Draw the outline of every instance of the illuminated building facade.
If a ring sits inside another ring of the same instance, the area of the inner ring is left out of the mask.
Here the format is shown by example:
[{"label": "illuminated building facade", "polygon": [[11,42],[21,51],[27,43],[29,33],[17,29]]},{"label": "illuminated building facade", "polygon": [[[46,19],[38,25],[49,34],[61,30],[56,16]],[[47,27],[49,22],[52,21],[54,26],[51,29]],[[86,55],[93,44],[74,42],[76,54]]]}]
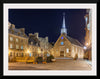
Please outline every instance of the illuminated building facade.
[{"label": "illuminated building facade", "polygon": [[85,10],[87,11],[87,14],[85,16],[86,25],[85,29],[86,33],[85,38],[85,45],[87,48],[85,52],[86,57],[90,60],[92,59],[91,49],[92,43],[92,11],[89,9]]},{"label": "illuminated building facade", "polygon": [[83,45],[77,40],[68,36],[67,34],[67,30],[65,26],[65,13],[63,16],[63,22],[61,30],[61,34],[58,39],[54,45],[53,50],[52,48],[53,52],[52,50],[53,53],[52,54],[56,57],[63,57],[74,58],[77,53],[78,57],[79,58],[83,58],[84,56],[84,54]]},{"label": "illuminated building facade", "polygon": [[25,33],[25,29],[24,28],[20,28],[20,29],[15,28],[15,25],[14,24],[10,24],[8,31],[9,31],[8,38],[8,45],[9,53],[8,51],[9,57],[10,58],[20,56],[26,56],[27,54],[28,41],[28,37]]},{"label": "illuminated building facade", "polygon": [[30,56],[30,57],[34,56],[35,57],[40,56],[44,56],[46,54],[47,56],[48,52],[50,55],[50,50],[52,47],[52,46],[48,41],[48,37],[42,38],[43,37],[39,37],[39,33],[33,33],[35,34],[29,33],[29,35],[28,37],[25,33],[25,29],[23,28],[18,28],[20,29],[15,28],[15,25],[10,23],[9,21],[8,23],[8,29],[9,33],[8,38],[8,44],[9,52],[8,53],[9,59],[12,59],[14,57],[23,57]]},{"label": "illuminated building facade", "polygon": [[[50,54],[50,50],[52,47],[52,46],[48,41],[48,37],[42,38],[44,37],[39,37],[39,33],[33,33],[35,34],[30,33],[29,36],[29,49],[31,46],[32,50],[31,51],[33,52],[33,56],[43,56],[48,53]],[[34,50],[33,51],[33,49],[34,49]]]}]

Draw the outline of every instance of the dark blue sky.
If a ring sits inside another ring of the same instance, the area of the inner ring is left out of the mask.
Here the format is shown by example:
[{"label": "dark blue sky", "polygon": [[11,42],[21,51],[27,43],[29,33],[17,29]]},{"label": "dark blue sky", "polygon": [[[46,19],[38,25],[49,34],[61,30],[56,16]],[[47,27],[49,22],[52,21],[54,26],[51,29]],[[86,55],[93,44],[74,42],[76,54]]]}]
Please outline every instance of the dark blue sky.
[{"label": "dark blue sky", "polygon": [[14,26],[17,28],[25,28],[25,32],[28,36],[28,33],[32,33],[39,32],[39,36],[42,37],[48,36],[49,38],[49,42],[56,42],[56,41],[60,35],[60,33],[62,25],[63,16],[63,12],[65,12],[66,25],[67,31],[67,35],[68,35],[73,38],[77,39],[79,41],[83,44],[84,43],[85,29],[84,31],[85,25],[85,21],[84,17],[86,13],[86,10],[84,9],[9,9],[9,22],[16,25]]}]

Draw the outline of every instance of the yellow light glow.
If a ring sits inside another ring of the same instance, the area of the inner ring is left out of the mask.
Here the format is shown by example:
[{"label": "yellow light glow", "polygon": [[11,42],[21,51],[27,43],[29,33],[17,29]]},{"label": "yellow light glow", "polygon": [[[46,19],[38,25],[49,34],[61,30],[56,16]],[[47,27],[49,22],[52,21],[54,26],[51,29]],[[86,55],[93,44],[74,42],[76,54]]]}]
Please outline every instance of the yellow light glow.
[{"label": "yellow light glow", "polygon": [[31,51],[27,50],[27,54],[28,53]]},{"label": "yellow light glow", "polygon": [[88,45],[88,43],[85,44]]}]

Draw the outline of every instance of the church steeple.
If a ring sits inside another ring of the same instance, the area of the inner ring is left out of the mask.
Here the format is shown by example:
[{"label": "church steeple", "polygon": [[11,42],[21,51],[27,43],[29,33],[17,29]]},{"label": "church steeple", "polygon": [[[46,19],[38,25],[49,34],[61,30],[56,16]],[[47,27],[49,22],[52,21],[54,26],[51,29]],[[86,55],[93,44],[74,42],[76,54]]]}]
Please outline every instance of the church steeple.
[{"label": "church steeple", "polygon": [[63,23],[62,28],[65,28],[65,13],[63,13]]},{"label": "church steeple", "polygon": [[61,30],[61,34],[66,34],[67,36],[67,31],[65,23],[65,13],[63,13],[63,22]]}]

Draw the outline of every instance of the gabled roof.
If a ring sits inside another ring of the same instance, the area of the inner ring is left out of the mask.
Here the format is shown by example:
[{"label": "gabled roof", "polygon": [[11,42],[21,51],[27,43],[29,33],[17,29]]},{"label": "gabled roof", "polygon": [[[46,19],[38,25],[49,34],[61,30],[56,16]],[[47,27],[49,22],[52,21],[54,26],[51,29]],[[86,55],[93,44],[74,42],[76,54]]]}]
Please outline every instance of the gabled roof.
[{"label": "gabled roof", "polygon": [[65,36],[72,44],[77,45],[83,47],[83,45],[77,40],[73,38],[72,38],[67,35],[68,36]]}]

